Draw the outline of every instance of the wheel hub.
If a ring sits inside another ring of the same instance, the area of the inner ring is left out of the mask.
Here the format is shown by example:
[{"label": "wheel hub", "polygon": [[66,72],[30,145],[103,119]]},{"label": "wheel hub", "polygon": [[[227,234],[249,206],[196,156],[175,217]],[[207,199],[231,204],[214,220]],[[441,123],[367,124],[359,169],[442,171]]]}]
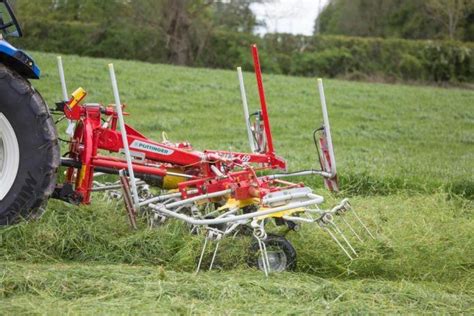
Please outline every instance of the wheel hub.
[{"label": "wheel hub", "polygon": [[[276,249],[274,250],[267,250],[267,254],[269,265],[269,272],[282,272],[286,270],[287,264],[287,257],[285,253],[282,249]],[[261,256],[260,256],[258,260],[258,264],[260,269],[263,270],[263,264]]]},{"label": "wheel hub", "polygon": [[13,128],[8,120],[3,113],[0,113],[0,200],[3,200],[13,185],[18,172],[20,155],[18,142]]}]

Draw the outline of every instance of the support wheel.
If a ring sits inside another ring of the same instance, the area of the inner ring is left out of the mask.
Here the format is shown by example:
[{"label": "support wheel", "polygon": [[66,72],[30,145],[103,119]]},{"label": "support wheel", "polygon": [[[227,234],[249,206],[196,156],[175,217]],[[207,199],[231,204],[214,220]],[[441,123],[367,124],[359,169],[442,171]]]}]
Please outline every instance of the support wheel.
[{"label": "support wheel", "polygon": [[[269,264],[269,272],[276,272],[291,271],[296,268],[296,251],[290,242],[285,237],[272,234],[268,234],[267,238],[264,242],[267,252]],[[255,267],[263,271],[264,271],[262,256],[257,240],[254,240],[250,248],[250,254],[251,254],[249,262],[250,266]]]},{"label": "support wheel", "polygon": [[0,225],[7,225],[15,223],[21,218],[30,219],[39,217],[44,210],[45,203],[53,191],[55,186],[56,172],[60,162],[60,155],[55,126],[48,109],[40,94],[32,87],[28,81],[0,63]]}]

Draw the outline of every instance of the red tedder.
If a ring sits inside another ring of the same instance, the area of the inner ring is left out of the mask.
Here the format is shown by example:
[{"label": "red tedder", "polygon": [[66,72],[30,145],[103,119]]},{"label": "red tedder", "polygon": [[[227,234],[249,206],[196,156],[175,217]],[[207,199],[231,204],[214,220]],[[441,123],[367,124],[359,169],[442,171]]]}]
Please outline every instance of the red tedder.
[{"label": "red tedder", "polygon": [[[283,236],[267,235],[264,225],[272,218],[277,225],[285,225],[295,231],[301,223],[316,223],[327,232],[350,259],[357,255],[351,244],[333,220],[335,215],[341,215],[352,208],[346,199],[330,210],[320,210],[319,205],[325,200],[302,183],[293,183],[282,179],[295,176],[318,175],[323,177],[328,188],[337,192],[336,167],[322,82],[318,80],[323,112],[323,126],[314,131],[314,141],[319,146],[321,170],[307,170],[294,173],[286,173],[287,166],[284,159],[275,154],[258,52],[256,45],[251,46],[260,101],[260,110],[249,115],[242,74],[239,67],[239,78],[249,141],[252,152],[248,153],[213,150],[196,151],[188,142],[173,143],[165,139],[161,142],[151,140],[129,125],[123,123],[122,109],[126,108],[120,101],[114,73],[111,67],[111,76],[116,104],[105,106],[95,103],[82,103],[87,93],[81,88],[77,89],[69,100],[59,103],[67,119],[76,124],[69,143],[69,149],[61,164],[67,168],[65,182],[57,188],[53,197],[77,204],[87,204],[91,203],[92,192],[109,190],[117,196],[124,195],[130,217],[139,212],[148,214],[151,225],[173,218],[186,222],[195,231],[205,232],[206,238],[198,265],[200,269],[208,240],[217,241],[210,267],[212,268],[219,242],[223,237],[240,232],[246,227],[253,231],[255,256],[255,265],[266,273],[294,268],[296,264],[296,253],[290,243]],[[100,174],[121,174],[121,182],[104,185],[93,179]],[[372,236],[355,212],[353,212],[366,231]],[[351,231],[362,240],[353,227],[349,225]],[[61,80],[63,91],[66,91],[65,81]],[[122,186],[123,193],[113,191]],[[60,64],[60,77],[64,78]],[[267,250],[268,247],[275,248],[274,252]]]},{"label": "red tedder", "polygon": [[[133,168],[138,178],[143,178],[151,181],[158,186],[164,185],[166,176],[182,178],[178,186],[184,198],[189,187],[195,187],[199,193],[204,192],[208,193],[231,186],[233,181],[238,185],[247,185],[241,182],[224,179],[218,180],[212,168],[226,172],[253,163],[260,166],[257,170],[270,169],[277,169],[286,170],[286,162],[280,157],[276,156],[274,152],[269,120],[258,55],[257,47],[253,44],[252,48],[261,104],[261,113],[263,120],[267,147],[264,153],[246,153],[209,150],[202,152],[195,151],[189,143],[156,142],[147,138],[132,127],[125,124],[128,143],[134,157]],[[83,89],[79,88],[64,106],[65,116],[70,120],[78,121],[70,146],[67,158],[62,160],[62,165],[68,167],[67,175],[65,184],[68,191],[63,191],[62,196],[66,197],[67,192],[74,192],[68,196],[72,201],[86,204],[90,204],[94,171],[116,174],[121,170],[128,168],[125,159],[111,156],[103,156],[98,154],[99,150],[117,153],[121,152],[124,147],[118,125],[118,116],[113,106],[105,107],[99,104],[85,104],[77,107],[87,94]],[[242,189],[238,190],[240,199],[248,199],[254,197],[261,198],[268,190],[262,182],[258,190],[247,188],[246,192]],[[245,168],[241,171],[237,172],[235,176],[247,183],[254,175],[255,169]],[[101,123],[103,116],[107,117],[105,124]],[[74,186],[74,191],[69,190]]]}]

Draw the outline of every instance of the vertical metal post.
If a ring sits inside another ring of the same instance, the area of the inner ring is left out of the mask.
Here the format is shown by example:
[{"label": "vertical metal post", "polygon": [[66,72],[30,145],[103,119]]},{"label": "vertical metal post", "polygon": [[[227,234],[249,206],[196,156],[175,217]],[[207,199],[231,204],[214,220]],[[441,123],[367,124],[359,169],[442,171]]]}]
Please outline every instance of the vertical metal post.
[{"label": "vertical metal post", "polygon": [[245,88],[244,84],[242,71],[241,67],[237,67],[238,78],[240,87],[241,96],[243,108],[245,124],[246,124],[247,132],[250,148],[252,152],[255,152],[255,143],[253,135],[251,129],[249,118],[249,113],[247,99]]},{"label": "vertical metal post", "polygon": [[116,109],[118,116],[122,139],[124,149],[127,162],[128,172],[130,179],[132,191],[133,196],[135,205],[138,209],[139,205],[139,201],[137,189],[136,184],[136,180],[134,174],[129,147],[125,126],[120,98],[113,63],[108,65],[114,96]]},{"label": "vertical metal post", "polygon": [[68,96],[65,78],[62,60],[61,56],[57,56],[57,62],[59,75],[61,86],[63,101],[68,101],[69,97]]},{"label": "vertical metal post", "polygon": [[330,129],[328,114],[326,102],[323,85],[321,77],[317,79],[322,109],[324,127],[324,131],[326,135],[327,142],[329,154],[329,157],[331,165],[331,175],[333,178],[336,174],[336,164],[331,134]]},{"label": "vertical metal post", "polygon": [[251,45],[253,57],[255,71],[260,99],[262,115],[264,120],[265,134],[266,134],[268,149],[269,153],[274,154],[274,151],[269,119],[264,89],[260,64],[258,53],[258,50],[256,44]]},{"label": "vertical metal post", "polygon": [[[57,56],[57,62],[58,70],[61,86],[63,101],[66,102],[69,100],[65,78],[63,65],[61,56]],[[75,122],[72,121],[68,119],[68,126],[66,130],[66,133],[71,137],[73,136],[75,127]]]}]

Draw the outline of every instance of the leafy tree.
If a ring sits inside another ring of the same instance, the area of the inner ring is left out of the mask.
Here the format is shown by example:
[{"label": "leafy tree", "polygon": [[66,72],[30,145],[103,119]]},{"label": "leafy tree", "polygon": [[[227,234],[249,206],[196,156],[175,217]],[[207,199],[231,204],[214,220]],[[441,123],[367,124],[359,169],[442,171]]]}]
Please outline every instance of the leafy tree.
[{"label": "leafy tree", "polygon": [[320,33],[356,36],[385,37],[398,37],[412,39],[448,38],[455,39],[468,40],[472,29],[472,21],[469,17],[474,13],[473,0],[330,0],[328,5],[317,19],[320,26]]},{"label": "leafy tree", "polygon": [[252,33],[256,27],[262,25],[263,21],[258,21],[251,8],[251,4],[264,1],[260,0],[228,0],[226,1],[218,1],[215,3],[214,20],[215,25],[226,29],[230,31],[249,33]]},{"label": "leafy tree", "polygon": [[446,29],[448,35],[450,39],[455,39],[458,29],[463,20],[467,18],[474,10],[474,2],[471,0],[428,0],[426,4],[428,9],[429,15],[435,20],[441,23]]}]

